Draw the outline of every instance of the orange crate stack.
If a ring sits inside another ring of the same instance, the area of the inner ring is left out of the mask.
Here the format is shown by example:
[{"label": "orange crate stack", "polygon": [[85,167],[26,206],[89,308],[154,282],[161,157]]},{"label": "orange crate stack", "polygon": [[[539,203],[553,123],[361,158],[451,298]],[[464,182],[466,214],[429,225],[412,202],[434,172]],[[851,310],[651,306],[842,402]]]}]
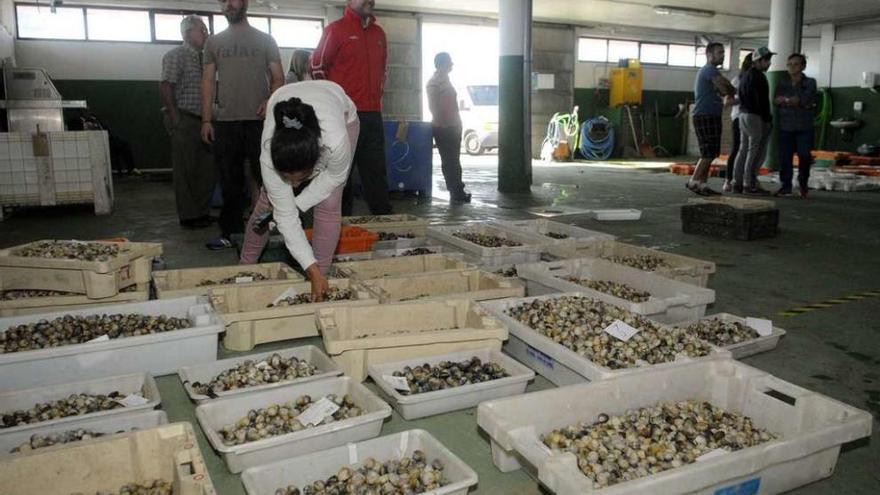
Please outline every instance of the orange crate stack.
[{"label": "orange crate stack", "polygon": [[[373,245],[379,238],[378,234],[356,226],[342,226],[340,236],[339,242],[336,249],[335,254],[344,254],[368,251],[372,250]],[[305,232],[308,240],[312,241],[313,229],[307,229]]]}]

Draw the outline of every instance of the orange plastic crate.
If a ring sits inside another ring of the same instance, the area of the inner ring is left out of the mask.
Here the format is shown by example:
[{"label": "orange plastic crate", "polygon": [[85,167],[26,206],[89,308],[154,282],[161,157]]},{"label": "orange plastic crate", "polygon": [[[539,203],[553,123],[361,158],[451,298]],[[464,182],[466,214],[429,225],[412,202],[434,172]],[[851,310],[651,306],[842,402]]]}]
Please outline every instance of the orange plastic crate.
[{"label": "orange plastic crate", "polygon": [[[339,242],[336,249],[335,254],[342,254],[362,252],[372,250],[373,245],[379,238],[378,234],[356,226],[342,226]],[[308,240],[311,241],[313,233],[313,229],[307,229],[305,232]]]}]

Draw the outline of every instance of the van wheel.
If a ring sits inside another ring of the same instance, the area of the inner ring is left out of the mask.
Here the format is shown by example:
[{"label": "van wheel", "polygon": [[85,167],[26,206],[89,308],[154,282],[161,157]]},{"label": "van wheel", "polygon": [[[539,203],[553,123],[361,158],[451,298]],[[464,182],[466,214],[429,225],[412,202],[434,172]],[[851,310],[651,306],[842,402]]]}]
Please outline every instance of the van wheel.
[{"label": "van wheel", "polygon": [[472,131],[468,131],[464,137],[464,143],[465,151],[470,155],[475,156],[482,155],[484,151],[480,141],[479,137],[476,132]]}]

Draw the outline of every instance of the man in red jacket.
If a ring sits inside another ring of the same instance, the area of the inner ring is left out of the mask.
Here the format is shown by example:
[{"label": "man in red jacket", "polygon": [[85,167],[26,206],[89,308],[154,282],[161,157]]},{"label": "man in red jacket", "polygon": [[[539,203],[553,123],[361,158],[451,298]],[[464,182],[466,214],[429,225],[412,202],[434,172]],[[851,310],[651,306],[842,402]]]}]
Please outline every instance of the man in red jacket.
[{"label": "man in red jacket", "polygon": [[[342,18],[325,27],[320,43],[311,56],[311,71],[314,79],[327,79],[340,85],[357,106],[360,123],[360,132],[354,158],[363,188],[364,196],[372,215],[390,214],[392,210],[389,200],[384,145],[384,128],[381,110],[387,63],[387,46],[385,33],[377,24],[373,13],[375,0],[350,0]],[[350,179],[345,187],[342,204],[342,214],[346,216],[352,213],[352,185]]]}]

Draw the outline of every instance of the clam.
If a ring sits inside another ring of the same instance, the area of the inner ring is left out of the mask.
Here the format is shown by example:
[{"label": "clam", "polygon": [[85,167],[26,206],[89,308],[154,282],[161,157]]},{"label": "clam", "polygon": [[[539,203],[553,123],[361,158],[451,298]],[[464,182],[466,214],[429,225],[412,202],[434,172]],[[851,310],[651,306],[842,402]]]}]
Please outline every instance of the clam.
[{"label": "clam", "polygon": [[118,255],[120,251],[118,244],[110,243],[71,241],[52,241],[42,241],[20,248],[14,252],[14,256],[59,259],[68,259],[84,261],[106,261]]},{"label": "clam", "polygon": [[577,277],[569,276],[557,277],[570,282],[629,301],[637,303],[647,302],[650,298],[651,294],[645,291],[641,291],[625,284],[607,280],[601,280],[581,279]]},{"label": "clam", "polygon": [[252,279],[249,281],[263,281],[268,280],[268,277],[259,272],[247,271],[241,271],[232,276],[216,280],[207,279],[203,280],[197,285],[198,287],[216,285],[220,285],[233,284],[237,283],[237,280],[244,279]]},{"label": "clam", "polygon": [[522,244],[516,241],[511,240],[501,236],[462,231],[452,233],[453,236],[478,245],[484,247],[492,248],[505,247],[511,247],[522,246]]},{"label": "clam", "polygon": [[392,376],[405,378],[411,390],[399,392],[403,395],[410,395],[452,388],[494,380],[510,376],[501,365],[493,362],[483,362],[477,357],[471,357],[470,359],[459,362],[442,361],[436,365],[425,364],[413,367],[408,367],[393,372]]},{"label": "clam", "polygon": [[258,362],[248,359],[216,375],[208,383],[193,382],[191,386],[195,392],[202,395],[214,396],[219,392],[245,388],[273,383],[288,381],[312,376],[318,373],[317,367],[305,360],[293,356],[285,358],[276,353],[263,360]]},{"label": "clam", "polygon": [[17,426],[37,423],[62,418],[122,408],[126,407],[118,401],[125,397],[125,395],[115,391],[106,395],[100,394],[72,394],[68,397],[36,404],[27,410],[17,410],[0,413],[0,430]]},{"label": "clam", "polygon": [[726,321],[717,318],[713,318],[697,322],[687,327],[687,330],[694,333],[697,337],[719,346],[726,346],[756,339],[760,336],[756,330],[741,323],[734,321]]},{"label": "clam", "polygon": [[[355,298],[355,293],[353,289],[344,289],[332,287],[323,293],[323,301],[326,302],[348,300]],[[312,297],[310,293],[305,293],[290,297],[286,297],[280,300],[276,303],[270,303],[266,308],[283,307],[312,303]]]},{"label": "clam", "polygon": [[419,248],[415,248],[404,251],[398,255],[393,256],[395,257],[402,256],[400,257],[413,256],[418,256],[430,254],[436,254],[436,252],[430,249],[421,247]]},{"label": "clam", "polygon": [[391,241],[401,239],[413,239],[417,236],[411,233],[399,234],[392,232],[384,232],[378,231],[379,241]]},{"label": "clam", "polygon": [[652,255],[634,255],[630,256],[617,256],[603,257],[615,263],[624,265],[650,272],[663,268],[670,268],[671,265],[658,256]]}]

